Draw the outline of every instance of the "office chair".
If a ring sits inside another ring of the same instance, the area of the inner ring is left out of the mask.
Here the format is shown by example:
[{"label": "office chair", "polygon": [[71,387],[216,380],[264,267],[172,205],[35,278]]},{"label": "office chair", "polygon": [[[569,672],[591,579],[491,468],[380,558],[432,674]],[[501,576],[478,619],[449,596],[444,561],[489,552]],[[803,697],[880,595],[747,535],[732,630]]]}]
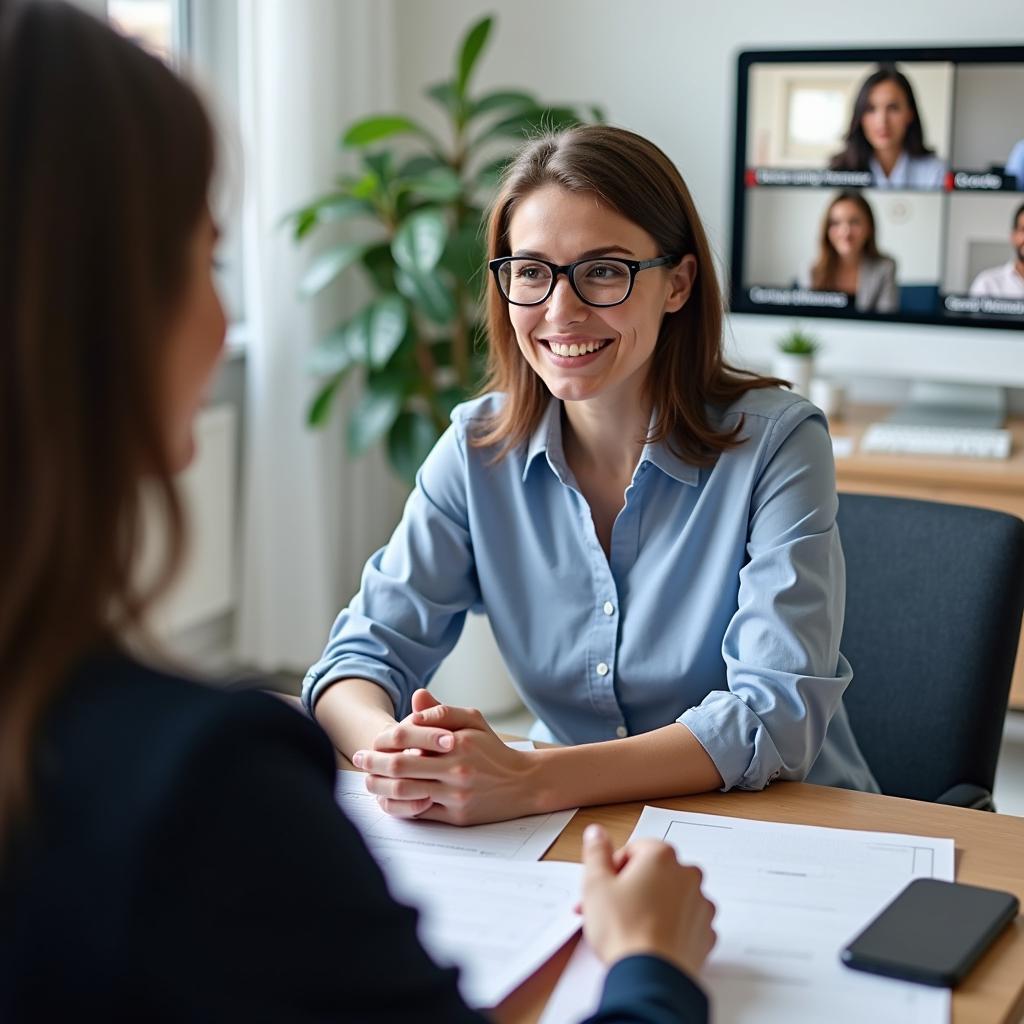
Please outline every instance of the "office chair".
[{"label": "office chair", "polygon": [[990,510],[898,498],[844,494],[839,497],[838,521],[847,567],[847,604],[841,649],[853,666],[853,681],[843,697],[855,736],[884,794],[994,811],[992,791],[1024,605],[1024,522],[1014,516]]}]

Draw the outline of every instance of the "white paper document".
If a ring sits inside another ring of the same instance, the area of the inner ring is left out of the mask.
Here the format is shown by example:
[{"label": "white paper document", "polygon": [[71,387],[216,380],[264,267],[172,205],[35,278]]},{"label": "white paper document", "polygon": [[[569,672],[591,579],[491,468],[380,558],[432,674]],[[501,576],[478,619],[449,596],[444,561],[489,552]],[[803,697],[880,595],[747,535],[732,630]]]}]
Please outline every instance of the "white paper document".
[{"label": "white paper document", "polygon": [[[645,807],[631,838],[652,837],[670,842],[683,862],[699,865],[704,874],[703,892],[717,907],[714,925],[719,939],[698,980],[709,995],[715,1024],[949,1024],[952,1003],[949,991],[883,978],[848,969],[840,962],[840,951],[910,881],[921,876],[953,881],[955,849],[951,839],[773,823]],[[597,1008],[605,970],[584,942],[580,943],[545,1011],[541,1024],[574,1024]]]},{"label": "white paper document", "polygon": [[481,1008],[495,1006],[553,955],[580,928],[581,918],[573,911],[581,892],[582,865],[558,862],[530,863],[426,854],[394,848],[377,855],[393,896],[420,909],[419,935],[422,944],[437,962],[460,967],[459,989],[468,1004]]},{"label": "white paper document", "polygon": [[396,819],[382,811],[375,796],[367,791],[365,784],[366,775],[360,772],[338,770],[335,791],[335,800],[356,827],[378,859],[384,850],[402,848],[429,853],[503,858],[521,861],[538,861],[576,813],[574,809],[475,826],[457,826],[433,821]]}]

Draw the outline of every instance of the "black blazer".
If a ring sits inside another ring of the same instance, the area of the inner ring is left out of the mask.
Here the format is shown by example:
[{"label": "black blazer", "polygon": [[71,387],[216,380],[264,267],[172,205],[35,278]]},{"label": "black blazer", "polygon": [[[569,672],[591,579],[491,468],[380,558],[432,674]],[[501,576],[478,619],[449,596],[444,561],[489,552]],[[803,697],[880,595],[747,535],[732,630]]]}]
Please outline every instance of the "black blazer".
[{"label": "black blazer", "polygon": [[[362,840],[333,802],[334,754],[322,732],[305,717],[267,694],[227,694],[113,655],[87,662],[57,701],[34,748],[35,785],[30,816],[5,851],[0,877],[0,1021],[120,1021],[443,1022],[482,1021],[458,996],[455,971],[434,965],[415,938],[415,912],[394,902]],[[672,966],[653,957],[632,957],[612,969],[596,1021],[673,1022],[707,1020],[702,992]]]}]

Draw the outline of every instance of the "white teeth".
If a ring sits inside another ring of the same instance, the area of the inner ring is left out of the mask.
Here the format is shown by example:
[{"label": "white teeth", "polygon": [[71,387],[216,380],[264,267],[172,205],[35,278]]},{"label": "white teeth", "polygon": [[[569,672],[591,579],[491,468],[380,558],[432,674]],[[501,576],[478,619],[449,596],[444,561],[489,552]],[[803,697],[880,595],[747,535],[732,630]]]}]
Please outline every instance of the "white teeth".
[{"label": "white teeth", "polygon": [[601,341],[591,341],[582,343],[565,344],[556,342],[548,342],[549,346],[552,352],[562,357],[574,357],[593,352],[601,348],[605,344]]}]

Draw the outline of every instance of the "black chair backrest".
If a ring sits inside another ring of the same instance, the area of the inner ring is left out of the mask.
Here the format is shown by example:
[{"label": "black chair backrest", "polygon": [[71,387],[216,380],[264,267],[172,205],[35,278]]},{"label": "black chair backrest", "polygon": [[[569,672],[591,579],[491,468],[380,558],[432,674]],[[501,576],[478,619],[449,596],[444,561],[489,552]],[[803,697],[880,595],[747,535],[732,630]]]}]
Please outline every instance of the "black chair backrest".
[{"label": "black chair backrest", "polygon": [[1024,604],[1024,522],[1014,516],[983,509],[888,497],[841,494],[838,521],[847,567],[847,604],[841,649],[853,666],[853,681],[844,698],[855,736],[884,794],[932,801],[957,784],[968,783],[992,790]]}]

